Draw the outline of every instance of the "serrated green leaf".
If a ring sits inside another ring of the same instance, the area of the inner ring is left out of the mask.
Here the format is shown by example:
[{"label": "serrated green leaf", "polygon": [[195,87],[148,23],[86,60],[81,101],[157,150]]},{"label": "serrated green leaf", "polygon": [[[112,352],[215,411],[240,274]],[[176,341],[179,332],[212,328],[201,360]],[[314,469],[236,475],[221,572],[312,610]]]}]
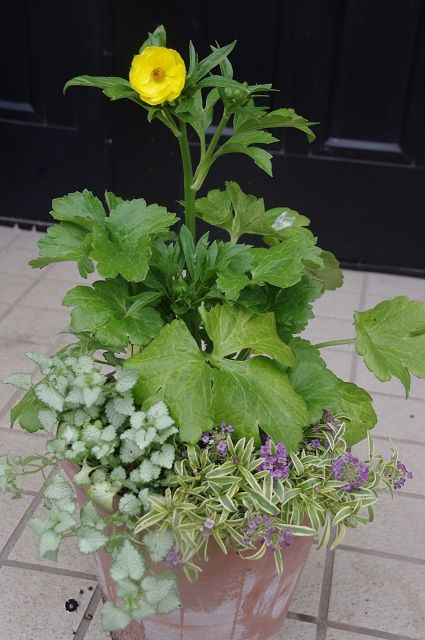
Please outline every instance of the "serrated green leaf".
[{"label": "serrated green leaf", "polygon": [[263,315],[257,315],[242,308],[231,307],[225,303],[224,305],[217,305],[209,311],[201,310],[205,328],[214,345],[212,355],[221,358],[246,348],[252,349],[259,354],[271,356],[284,367],[289,367],[295,364],[294,355],[289,347],[281,341],[276,332],[274,313],[267,313]]},{"label": "serrated green leaf", "polygon": [[69,222],[62,222],[61,224],[49,227],[46,235],[41,238],[38,242],[40,257],[30,261],[29,265],[34,268],[41,268],[50,264],[65,261],[76,261],[81,275],[85,277],[94,270],[93,264],[87,254],[90,247],[87,242],[88,230],[76,224]]},{"label": "serrated green leaf", "polygon": [[140,375],[134,390],[135,401],[142,403],[147,397],[154,396],[165,401],[179,428],[181,439],[185,442],[196,442],[204,431],[208,431],[212,426],[211,415],[211,371],[205,361],[204,357],[183,321],[175,320],[163,328],[158,336],[140,353],[127,360],[124,365],[139,371]]},{"label": "serrated green leaf", "polygon": [[111,632],[123,629],[131,622],[131,616],[121,609],[117,607],[110,602],[106,602],[102,604],[101,617],[102,628],[106,632]]},{"label": "serrated green leaf", "polygon": [[123,201],[112,210],[104,225],[95,225],[93,232],[93,248],[90,255],[98,262],[98,272],[106,278],[113,278],[120,274],[124,276],[128,281],[139,282],[143,280],[148,272],[151,255],[151,236],[167,231],[176,220],[176,216],[157,204],[147,205],[145,199],[139,199],[128,201]]},{"label": "serrated green leaf", "polygon": [[306,263],[314,263],[321,264],[321,250],[315,246],[317,240],[310,231],[302,227],[287,229],[287,236],[284,241],[267,249],[263,248],[251,249],[254,257],[254,265],[252,271],[252,283],[262,285],[268,283],[281,288],[286,288],[294,285],[301,280]]},{"label": "serrated green leaf", "polygon": [[71,314],[71,326],[76,333],[87,331],[91,332],[104,348],[110,348],[119,352],[127,346],[129,341],[133,344],[146,344],[157,335],[163,323],[160,314],[154,308],[147,306],[126,317],[129,300],[128,284],[124,281],[120,280],[100,281],[94,282],[93,287],[83,286],[78,286],[70,290],[62,301],[65,306],[75,307]]},{"label": "serrated green leaf", "polygon": [[212,53],[194,66],[192,74],[187,76],[186,86],[191,86],[198,82],[208,74],[211,70],[219,65],[231,52],[236,45],[236,41],[235,41],[225,46],[213,48]]},{"label": "serrated green leaf", "polygon": [[255,164],[270,176],[272,176],[272,163],[271,165],[272,154],[262,148],[254,146],[246,146],[241,143],[235,143],[232,138],[221,147],[216,154],[217,157],[233,153],[241,153],[248,156],[253,159]]},{"label": "serrated green leaf", "polygon": [[12,373],[7,377],[0,380],[0,382],[4,384],[8,384],[20,389],[28,390],[31,386],[32,378],[31,374],[27,373]]},{"label": "serrated green leaf", "polygon": [[322,261],[322,265],[313,266],[309,265],[305,270],[309,277],[323,286],[324,289],[329,290],[334,290],[342,286],[343,282],[343,274],[338,261],[334,255],[330,252],[322,250],[321,255]]},{"label": "serrated green leaf", "polygon": [[309,422],[313,423],[320,420],[325,409],[330,410],[336,404],[338,397],[338,379],[333,372],[326,368],[326,364],[320,356],[319,350],[306,340],[300,338],[296,338],[291,340],[289,344],[294,351],[296,356],[296,364],[288,373],[288,378],[295,391],[304,399],[309,411]]},{"label": "serrated green leaf", "polygon": [[105,480],[106,481],[97,482],[91,485],[87,490],[87,496],[95,502],[109,511],[113,511],[113,501],[114,497],[118,491],[118,488],[114,488],[110,482]]},{"label": "serrated green leaf", "polygon": [[47,530],[41,534],[39,542],[39,554],[40,558],[46,558],[52,560],[57,560],[57,555],[61,540],[61,535],[52,530]]},{"label": "serrated green leaf", "polygon": [[309,126],[317,123],[310,122],[295,112],[294,109],[288,108],[281,108],[264,114],[261,118],[255,119],[249,119],[240,126],[239,130],[244,131],[249,130],[275,128],[295,128],[305,133],[309,142],[312,142],[316,136]]},{"label": "serrated green leaf", "polygon": [[67,499],[74,498],[74,493],[71,485],[62,475],[56,474],[52,479],[47,486],[44,491],[44,496],[48,499],[54,501],[59,501]]},{"label": "serrated green leaf", "polygon": [[223,360],[213,372],[214,387],[213,394],[215,424],[227,422],[233,425],[237,437],[254,437],[258,442],[258,428],[260,427],[277,442],[283,442],[291,450],[296,450],[302,437],[302,430],[308,423],[308,412],[304,402],[291,386],[286,375],[268,358],[257,357],[247,361]]},{"label": "serrated green leaf", "polygon": [[127,538],[118,552],[114,555],[110,572],[113,580],[117,581],[129,578],[132,580],[137,581],[141,579],[145,570],[145,563],[143,558],[139,552]]},{"label": "serrated green leaf", "polygon": [[402,383],[408,396],[412,374],[420,378],[425,378],[425,303],[411,300],[403,295],[379,303],[373,309],[354,313],[354,323],[356,331],[356,350],[362,356],[367,367],[382,382],[390,380],[392,376],[397,377]]},{"label": "serrated green leaf", "polygon": [[308,321],[314,317],[312,302],[321,296],[322,290],[322,285],[312,280],[308,276],[303,276],[301,280],[291,287],[279,291],[276,295],[272,308],[275,315],[277,331],[282,340],[288,340],[292,335],[300,333],[306,328]]},{"label": "serrated green leaf", "polygon": [[57,198],[52,201],[52,209],[51,214],[54,219],[73,223],[91,232],[94,224],[103,224],[105,220],[105,212],[101,201],[89,191],[85,189],[81,192],[74,192],[60,198]]},{"label": "serrated green leaf", "polygon": [[374,410],[371,396],[363,389],[354,384],[338,380],[338,399],[333,407],[333,411],[346,426],[344,438],[349,447],[364,439],[367,435],[369,430],[373,428],[377,422],[377,416]]}]

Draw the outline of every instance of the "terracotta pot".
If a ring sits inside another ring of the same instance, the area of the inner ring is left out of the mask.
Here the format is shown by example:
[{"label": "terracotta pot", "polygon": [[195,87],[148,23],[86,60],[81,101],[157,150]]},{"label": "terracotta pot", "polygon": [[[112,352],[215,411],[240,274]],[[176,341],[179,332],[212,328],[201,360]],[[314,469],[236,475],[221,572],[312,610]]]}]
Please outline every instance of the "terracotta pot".
[{"label": "terracotta pot", "polygon": [[[156,616],[140,622],[134,622],[127,629],[111,634],[114,640],[274,640],[279,634],[296,587],[309,553],[313,539],[309,537],[294,537],[292,545],[284,550],[284,570],[281,576],[277,575],[272,554],[266,554],[262,559],[254,561],[242,560],[234,551],[225,556],[215,543],[209,545],[209,563],[199,563],[203,570],[198,580],[192,584],[187,581],[182,571],[178,570],[178,582],[182,605],[180,609],[165,616]],[[109,577],[110,558],[106,553],[101,551],[96,556],[96,560],[99,582],[104,600],[116,601],[114,584]],[[66,461],[63,465],[66,474],[72,479],[79,467]],[[75,487],[80,505],[85,504],[86,496],[81,487]],[[278,636],[283,640],[286,636]]]}]

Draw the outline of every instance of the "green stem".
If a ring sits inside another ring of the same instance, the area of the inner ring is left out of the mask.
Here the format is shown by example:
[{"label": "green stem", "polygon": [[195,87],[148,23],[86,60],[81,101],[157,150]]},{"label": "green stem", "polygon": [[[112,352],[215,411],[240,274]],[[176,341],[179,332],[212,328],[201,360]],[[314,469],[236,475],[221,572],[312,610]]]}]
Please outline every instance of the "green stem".
[{"label": "green stem", "polygon": [[329,341],[315,344],[314,346],[319,349],[325,347],[341,345],[347,344],[351,344],[355,343],[356,339],[357,338],[351,338],[349,339],[345,339]]},{"label": "green stem", "polygon": [[224,109],[222,117],[211,140],[205,153],[198,166],[193,180],[192,189],[195,193],[200,189],[214,160],[212,156],[221,137],[223,131],[229,120],[230,116]]},{"label": "green stem", "polygon": [[190,231],[194,240],[196,240],[196,223],[195,206],[196,192],[191,189],[193,177],[192,161],[188,139],[186,127],[185,123],[181,122],[181,135],[178,139],[182,160],[183,169],[184,187],[185,224]]}]

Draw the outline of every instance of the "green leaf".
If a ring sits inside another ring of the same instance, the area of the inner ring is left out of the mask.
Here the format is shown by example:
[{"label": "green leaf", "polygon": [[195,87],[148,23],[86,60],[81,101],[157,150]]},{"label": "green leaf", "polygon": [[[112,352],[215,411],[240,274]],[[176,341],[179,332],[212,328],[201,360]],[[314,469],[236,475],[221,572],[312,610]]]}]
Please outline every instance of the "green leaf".
[{"label": "green leaf", "polygon": [[131,616],[121,609],[117,607],[110,602],[105,602],[102,607],[101,614],[101,619],[102,627],[105,632],[111,632],[123,629],[131,622]]},{"label": "green leaf", "polygon": [[162,297],[162,295],[160,292],[152,291],[146,291],[136,295],[129,298],[134,301],[129,308],[127,312],[125,317],[127,317],[135,314],[146,306],[156,301]]},{"label": "green leaf", "polygon": [[87,496],[95,502],[109,511],[113,511],[113,499],[117,492],[118,492],[119,488],[114,488],[109,481],[105,480],[106,481],[100,481],[93,484],[87,489]]},{"label": "green leaf", "polygon": [[393,375],[402,382],[408,396],[411,380],[411,374],[420,378],[425,378],[425,303],[411,300],[404,296],[399,296],[392,299],[381,302],[372,309],[354,313],[354,321],[356,332],[356,348],[359,355],[363,356],[366,366],[382,382],[389,381]]},{"label": "green leaf", "polygon": [[157,335],[163,323],[160,314],[153,308],[148,305],[127,317],[127,306],[129,302],[129,292],[127,283],[121,280],[94,282],[93,287],[83,286],[78,286],[70,290],[65,296],[63,304],[70,307],[75,307],[71,314],[71,326],[76,333],[87,331],[91,332],[104,348],[110,348],[119,352],[127,346],[129,341],[133,344],[141,345],[146,344]]},{"label": "green leaf", "polygon": [[303,399],[294,391],[286,376],[269,358],[257,357],[247,361],[223,360],[213,374],[214,423],[228,422],[234,427],[237,437],[254,437],[258,440],[258,427],[260,427],[276,441],[284,442],[289,449],[295,452],[302,438],[302,430],[308,423],[308,411]]},{"label": "green leaf", "polygon": [[186,86],[188,87],[198,82],[208,74],[211,70],[217,66],[229,55],[236,45],[236,41],[235,41],[225,46],[214,48],[211,54],[197,64],[194,69],[191,75],[187,77]]},{"label": "green leaf", "polygon": [[249,94],[249,90],[247,86],[231,78],[227,78],[220,75],[210,75],[200,81],[197,85],[198,88],[213,87],[219,87],[224,88],[235,89],[244,93]]},{"label": "green leaf", "polygon": [[41,534],[39,544],[39,554],[40,558],[46,558],[52,560],[57,560],[57,555],[61,540],[61,535],[57,533],[52,530],[47,530]]},{"label": "green leaf", "polygon": [[217,189],[209,191],[206,197],[196,199],[195,207],[197,214],[204,220],[210,224],[224,229],[230,231],[232,227],[233,218],[231,213],[232,207],[232,203],[229,194],[225,191]]},{"label": "green leaf", "polygon": [[167,38],[166,37],[166,31],[164,25],[159,25],[153,33],[148,32],[148,38],[145,40],[140,48],[139,53],[141,53],[146,47],[151,46],[165,47]]},{"label": "green leaf", "polygon": [[332,253],[322,250],[321,254],[322,264],[317,267],[309,265],[305,270],[311,279],[322,285],[325,290],[334,290],[342,286],[343,282],[343,274],[338,261]]},{"label": "green leaf", "polygon": [[138,581],[142,578],[145,570],[145,563],[143,558],[139,552],[131,543],[127,538],[118,552],[114,556],[110,572],[113,580],[118,581],[127,578]]},{"label": "green leaf", "polygon": [[211,415],[211,371],[191,334],[183,321],[175,320],[163,328],[158,336],[140,353],[127,360],[124,365],[139,371],[140,375],[134,391],[135,401],[141,403],[152,396],[165,401],[180,430],[180,438],[185,442],[196,442],[204,431],[208,431],[212,426]]},{"label": "green leaf", "polygon": [[290,348],[280,340],[276,332],[274,313],[267,313],[263,315],[257,315],[245,309],[234,307],[225,304],[216,306],[208,312],[203,309],[201,313],[207,333],[214,343],[213,356],[222,358],[245,348],[254,349],[256,353],[270,356],[280,363],[283,367],[293,366],[295,362],[294,354]]},{"label": "green leaf", "polygon": [[368,430],[373,428],[377,422],[377,416],[374,410],[371,396],[363,389],[354,384],[338,380],[338,400],[333,406],[333,413],[337,415],[341,422],[345,423],[346,427],[344,438],[348,446],[352,446],[362,440],[367,436]]},{"label": "green leaf", "polygon": [[106,278],[113,278],[120,274],[124,276],[128,281],[139,282],[143,280],[148,272],[151,253],[151,236],[168,230],[170,226],[177,220],[175,214],[169,213],[164,207],[154,204],[148,206],[143,198],[120,203],[112,210],[110,215],[105,221],[105,226],[96,225],[93,232],[93,248],[91,255],[98,263],[98,272]]},{"label": "green leaf", "polygon": [[136,99],[138,102],[138,95],[132,88],[128,80],[119,77],[107,76],[108,77],[83,75],[70,79],[64,86],[64,94],[69,87],[74,86],[93,87],[102,89],[104,94],[111,99],[114,100],[126,98]]},{"label": "green leaf", "polygon": [[44,492],[44,495],[46,499],[59,502],[66,499],[73,498],[74,494],[73,490],[70,484],[62,475],[56,474],[47,486]]},{"label": "green leaf", "polygon": [[70,193],[66,196],[59,198],[53,200],[51,214],[54,219],[61,221],[71,222],[82,227],[88,231],[92,230],[94,224],[103,224],[105,220],[105,212],[101,201],[88,190]]},{"label": "green leaf", "polygon": [[282,340],[288,340],[290,336],[300,333],[306,328],[308,321],[314,317],[312,302],[321,296],[322,292],[322,285],[306,276],[303,276],[301,280],[293,286],[279,291],[276,295],[273,306],[273,310],[275,315],[277,331]]},{"label": "green leaf", "polygon": [[266,172],[269,176],[273,175],[271,162],[272,154],[262,148],[254,146],[245,146],[241,144],[234,143],[231,138],[230,141],[225,143],[216,153],[216,157],[217,157],[232,153],[241,153],[250,157],[259,168]]},{"label": "green leaf", "polygon": [[39,412],[45,408],[44,403],[40,402],[36,397],[33,389],[29,389],[25,395],[21,399],[11,410],[10,417],[10,421],[11,427],[18,420],[21,427],[28,432],[35,432],[41,430],[44,428],[40,421],[38,416]]},{"label": "green leaf", "polygon": [[294,109],[288,108],[281,108],[267,113],[258,119],[249,119],[242,124],[238,129],[238,131],[243,131],[257,129],[280,128],[295,128],[305,133],[309,142],[312,142],[316,136],[309,126],[317,123],[310,122],[304,118],[295,113]]},{"label": "green leaf", "polygon": [[31,374],[27,373],[11,373],[8,377],[1,379],[0,378],[0,382],[4,384],[8,384],[20,389],[28,390],[31,386],[32,378]]},{"label": "green leaf", "polygon": [[62,222],[61,224],[52,226],[47,229],[47,234],[38,241],[39,251],[40,257],[32,260],[29,263],[32,268],[41,268],[49,264],[64,261],[76,261],[81,275],[85,277],[94,270],[92,262],[88,256],[87,251],[90,247],[87,238],[88,234],[86,229],[76,224],[69,222]]},{"label": "green leaf", "polygon": [[315,246],[316,239],[310,231],[302,227],[287,229],[287,238],[282,242],[267,249],[263,248],[251,249],[254,257],[254,265],[252,271],[252,283],[261,285],[267,283],[283,288],[292,286],[301,280],[306,263],[311,264],[321,264],[321,250]]},{"label": "green leaf", "polygon": [[289,381],[295,390],[304,400],[309,410],[309,422],[314,423],[321,419],[324,409],[331,410],[338,398],[338,379],[333,372],[328,369],[325,363],[320,356],[320,351],[306,340],[299,338],[295,338],[289,343],[296,355],[296,366],[288,372],[288,377]]}]

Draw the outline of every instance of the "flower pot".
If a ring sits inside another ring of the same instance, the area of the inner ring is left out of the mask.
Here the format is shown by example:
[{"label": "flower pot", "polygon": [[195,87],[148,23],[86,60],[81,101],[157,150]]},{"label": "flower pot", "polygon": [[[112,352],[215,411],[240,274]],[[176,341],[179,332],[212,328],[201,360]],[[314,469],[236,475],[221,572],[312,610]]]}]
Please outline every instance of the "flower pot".
[{"label": "flower pot", "polygon": [[[229,552],[227,557],[212,540],[209,549],[209,562],[200,564],[203,570],[198,580],[193,583],[188,582],[181,570],[177,570],[179,588],[182,604],[180,609],[169,614],[134,622],[124,630],[112,634],[113,640],[218,640],[272,640],[276,638],[282,626],[294,592],[308,556],[313,541],[312,537],[294,537],[292,545],[283,551],[284,568],[282,576],[277,576],[273,555],[267,554],[259,560],[251,561],[242,559],[235,553]],[[108,554],[100,550],[96,555],[97,571],[103,599],[114,602],[116,598],[114,584],[109,575],[110,560]],[[71,481],[79,467],[72,463],[64,462],[63,467]],[[86,500],[84,489],[76,486],[78,502],[83,505]]]}]

